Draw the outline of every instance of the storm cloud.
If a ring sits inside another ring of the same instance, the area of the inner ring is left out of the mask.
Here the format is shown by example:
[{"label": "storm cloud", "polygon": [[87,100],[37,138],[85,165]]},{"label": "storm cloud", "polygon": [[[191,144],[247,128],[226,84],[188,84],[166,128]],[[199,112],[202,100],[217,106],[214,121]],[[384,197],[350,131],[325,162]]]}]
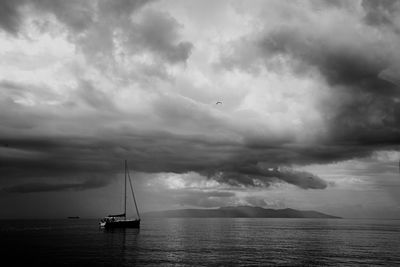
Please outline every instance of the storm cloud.
[{"label": "storm cloud", "polygon": [[1,1],[0,6],[1,15],[0,24],[5,31],[15,35],[19,33],[21,25],[24,21],[24,8],[33,8],[35,12],[49,13],[54,14],[60,22],[64,23],[74,31],[81,31],[88,27],[88,25],[92,23],[93,19],[93,14],[91,11],[92,6],[90,2],[84,2],[72,0],[67,2],[58,0],[53,1],[43,0],[23,0],[11,1],[5,0],[7,1]]},{"label": "storm cloud", "polygon": [[81,183],[59,183],[55,184],[41,183],[32,183],[22,184],[14,186],[2,188],[4,192],[11,193],[32,193],[41,192],[58,191],[81,190],[85,190],[95,188],[102,187],[106,185],[104,180],[88,180]]},{"label": "storm cloud", "polygon": [[[360,147],[372,146],[371,150],[376,149],[375,145],[399,145],[399,99],[400,89],[397,82],[399,57],[397,53],[399,37],[394,17],[399,13],[397,1],[361,1],[361,6],[353,5],[345,1],[348,5],[342,5],[343,1],[330,1],[338,5],[326,2],[319,3],[318,10],[327,17],[322,18],[311,11],[316,7],[312,1],[310,6],[284,3],[277,9],[282,12],[290,10],[291,19],[276,27],[265,25],[264,29],[233,42],[234,52],[222,57],[222,65],[228,69],[237,68],[252,72],[259,72],[263,66],[269,70],[279,73],[285,71],[288,66],[294,74],[300,77],[322,79],[321,87],[327,86],[329,99],[322,99],[319,111],[323,116],[329,132],[327,142],[339,145],[360,144]],[[341,20],[348,25],[344,28],[341,23],[334,23],[333,20]],[[384,27],[393,20],[392,27],[388,29]],[[352,16],[348,13],[357,12]],[[252,51],[243,47],[250,47]]]}]

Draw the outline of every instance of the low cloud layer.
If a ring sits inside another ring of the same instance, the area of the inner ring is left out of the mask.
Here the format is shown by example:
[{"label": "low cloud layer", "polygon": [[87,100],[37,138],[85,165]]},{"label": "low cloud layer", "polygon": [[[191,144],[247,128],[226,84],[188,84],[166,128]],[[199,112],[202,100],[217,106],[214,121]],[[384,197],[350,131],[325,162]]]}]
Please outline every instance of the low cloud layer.
[{"label": "low cloud layer", "polygon": [[286,182],[286,183],[295,185],[303,189],[323,189],[327,187],[328,183],[316,175],[303,171],[297,171],[286,168],[281,169],[277,168],[270,168],[261,163],[256,165],[248,165],[242,166],[238,165],[236,169],[225,171],[220,171],[212,176],[212,178],[220,182],[224,182],[230,185],[237,186],[269,187],[272,184],[280,180]]},{"label": "low cloud layer", "polygon": [[55,192],[62,191],[78,191],[96,188],[102,187],[106,185],[106,181],[102,180],[95,180],[91,179],[81,183],[59,183],[55,184],[43,183],[29,183],[12,186],[3,188],[3,191],[10,193],[31,193],[44,192],[57,191]]}]

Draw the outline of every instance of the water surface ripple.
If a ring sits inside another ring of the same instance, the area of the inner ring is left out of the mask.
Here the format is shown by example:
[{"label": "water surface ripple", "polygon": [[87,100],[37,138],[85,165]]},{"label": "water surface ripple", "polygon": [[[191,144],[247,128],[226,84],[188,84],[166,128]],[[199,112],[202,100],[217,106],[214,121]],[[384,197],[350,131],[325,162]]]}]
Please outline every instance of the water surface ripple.
[{"label": "water surface ripple", "polygon": [[67,265],[134,266],[172,265],[177,266],[242,266],[273,265],[296,266],[343,266],[366,265],[400,266],[400,221],[394,220],[307,219],[272,219],[228,218],[173,219],[145,218],[142,222],[142,228],[138,230],[133,229],[105,231],[98,228],[97,220],[8,220],[0,221],[1,258],[17,265],[23,264],[40,265],[48,264]]}]

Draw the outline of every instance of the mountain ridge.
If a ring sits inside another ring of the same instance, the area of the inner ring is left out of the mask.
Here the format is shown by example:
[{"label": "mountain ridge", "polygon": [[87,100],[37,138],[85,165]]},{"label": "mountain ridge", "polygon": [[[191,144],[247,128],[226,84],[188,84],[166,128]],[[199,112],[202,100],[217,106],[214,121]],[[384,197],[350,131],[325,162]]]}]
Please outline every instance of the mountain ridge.
[{"label": "mountain ridge", "polygon": [[289,208],[281,209],[266,209],[261,207],[245,206],[227,206],[213,209],[188,209],[170,210],[150,212],[145,213],[145,215],[155,217],[182,218],[330,218],[334,218],[338,219],[342,217],[325,214],[317,211],[307,210],[298,210]]}]

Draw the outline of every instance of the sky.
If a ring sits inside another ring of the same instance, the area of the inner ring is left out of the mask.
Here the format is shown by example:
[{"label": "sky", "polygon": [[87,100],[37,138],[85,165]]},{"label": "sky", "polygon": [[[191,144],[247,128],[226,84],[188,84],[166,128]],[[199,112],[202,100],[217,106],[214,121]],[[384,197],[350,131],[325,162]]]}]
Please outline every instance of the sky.
[{"label": "sky", "polygon": [[400,218],[400,53],[400,2],[389,0],[252,1],[136,0],[0,0],[0,218],[55,218],[68,216],[99,217],[122,211],[124,159],[128,161],[140,211],[149,211],[182,208],[214,208],[222,206],[248,205],[269,208],[290,208],[318,211],[349,218]]}]

